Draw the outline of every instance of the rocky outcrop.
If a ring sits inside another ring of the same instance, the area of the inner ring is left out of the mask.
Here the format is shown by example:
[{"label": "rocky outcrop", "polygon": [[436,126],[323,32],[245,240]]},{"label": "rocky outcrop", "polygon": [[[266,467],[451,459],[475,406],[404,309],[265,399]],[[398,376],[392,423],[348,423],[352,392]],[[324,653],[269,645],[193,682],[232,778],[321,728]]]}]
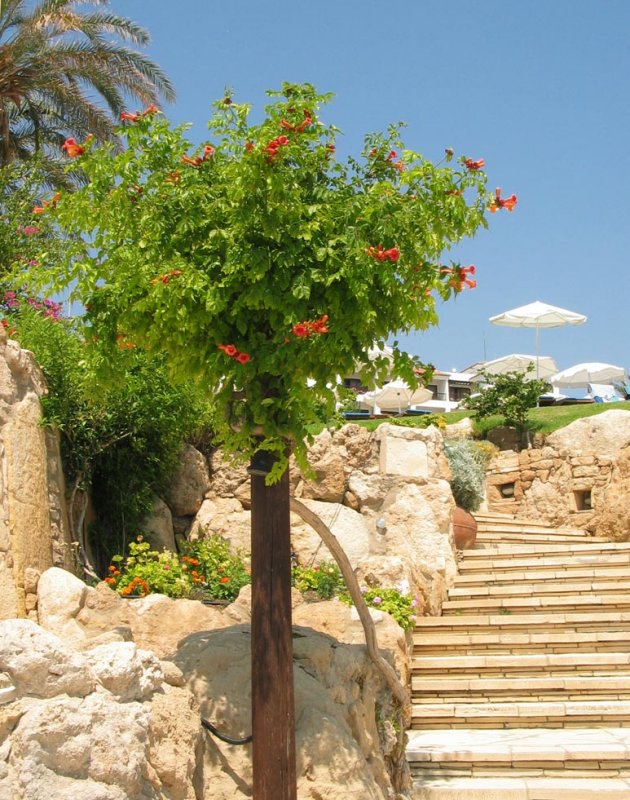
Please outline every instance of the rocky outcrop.
[{"label": "rocky outcrop", "polygon": [[[456,572],[451,533],[451,516],[454,505],[449,483],[450,471],[443,450],[441,433],[435,427],[420,430],[383,423],[373,434],[353,423],[333,433],[326,430],[317,436],[309,450],[310,473],[302,474],[293,463],[291,477],[292,492],[321,518],[341,543],[358,575],[368,583],[390,586],[417,595],[419,613],[439,613],[446,589]],[[234,548],[248,551],[250,547],[249,479],[245,468],[236,466],[216,451],[211,460],[211,486],[192,524],[188,535],[193,538],[217,534],[229,540]],[[292,548],[299,563],[305,565],[329,561],[332,557],[315,532],[296,515],[291,514]]]},{"label": "rocky outcrop", "polygon": [[[251,783],[251,748],[230,746],[201,731],[200,713],[230,736],[245,736],[251,731],[249,587],[243,589],[237,601],[220,613],[195,601],[169,601],[156,595],[136,600],[122,599],[104,584],[91,588],[59,569],[50,569],[39,580],[41,627],[26,619],[0,623],[0,672],[5,671],[8,684],[0,725],[0,797],[41,798],[46,785],[55,798],[85,797],[106,800],[169,798],[215,800],[246,794]],[[309,604],[294,590],[294,666],[298,795],[305,800],[338,797],[341,785],[345,798],[386,800],[410,785],[403,740],[408,710],[398,708],[384,679],[367,655],[363,630],[355,610],[337,600]],[[404,684],[409,680],[408,641],[402,629],[385,613],[372,609],[382,655],[397,669]],[[124,747],[125,760],[112,757]]]},{"label": "rocky outcrop", "polygon": [[16,341],[6,339],[4,331],[0,332],[0,619],[30,615],[35,617],[36,599],[35,589],[39,574],[54,564],[70,570],[73,566],[73,557],[64,499],[64,484],[57,437],[41,425],[40,398],[46,391],[42,375],[30,352],[22,349]]},{"label": "rocky outcrop", "polygon": [[519,453],[508,451],[499,453],[491,463],[487,477],[488,506],[490,510],[514,513],[527,518],[538,519],[554,525],[580,527],[594,534],[621,541],[630,539],[630,411],[614,409],[597,415],[580,419],[548,436],[543,448],[523,450]]}]

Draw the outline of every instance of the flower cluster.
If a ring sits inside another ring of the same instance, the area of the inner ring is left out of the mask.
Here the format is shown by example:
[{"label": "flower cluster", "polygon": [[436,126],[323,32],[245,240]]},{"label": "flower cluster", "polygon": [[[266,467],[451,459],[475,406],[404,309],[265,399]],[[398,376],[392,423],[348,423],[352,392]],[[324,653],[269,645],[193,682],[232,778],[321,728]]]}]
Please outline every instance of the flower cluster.
[{"label": "flower cluster", "polygon": [[151,591],[149,585],[146,580],[136,576],[125,587],[121,589],[120,594],[123,596],[131,596],[129,595],[144,597],[148,595]]},{"label": "flower cluster", "polygon": [[171,279],[171,278],[180,276],[182,274],[182,270],[178,269],[174,269],[167,273],[161,275],[151,280],[151,284],[155,285],[160,282],[167,286]]},{"label": "flower cluster", "polygon": [[71,158],[77,157],[83,155],[85,151],[84,147],[78,144],[74,138],[67,138],[63,144],[61,149],[65,151],[67,156]]},{"label": "flower cluster", "polygon": [[189,567],[194,567],[189,572],[192,583],[197,585],[201,585],[205,583],[205,576],[198,571],[198,570],[194,568],[200,566],[200,562],[198,559],[188,556],[181,556],[182,567],[182,571],[187,572]]},{"label": "flower cluster", "polygon": [[394,247],[386,250],[379,244],[377,248],[372,246],[366,249],[366,254],[371,257],[381,262],[382,262],[388,259],[394,262],[398,261],[400,254],[399,248]]},{"label": "flower cluster", "polygon": [[328,333],[327,323],[329,318],[328,315],[324,315],[317,320],[300,322],[294,325],[291,332],[298,338],[307,338],[314,334],[324,334]]},{"label": "flower cluster", "polygon": [[474,160],[469,158],[464,161],[465,167],[471,171],[477,171],[483,168],[485,164],[484,159]]},{"label": "flower cluster", "polygon": [[120,333],[116,335],[117,345],[120,350],[126,350],[135,348],[134,342],[129,341],[124,333]]},{"label": "flower cluster", "polygon": [[273,161],[277,154],[279,148],[289,145],[289,140],[286,136],[282,135],[272,140],[266,147],[265,150],[268,156],[269,161]]},{"label": "flower cluster", "polygon": [[[385,161],[395,168],[400,172],[404,172],[404,166],[401,160],[395,161],[398,157],[398,153],[394,150],[390,150],[388,154],[385,157]],[[372,158],[376,157],[379,153],[379,148],[373,148],[368,155]]]},{"label": "flower cluster", "polygon": [[43,214],[47,208],[55,208],[61,196],[59,192],[56,192],[50,201],[44,201],[41,206],[35,206],[33,209],[33,214],[38,215]]},{"label": "flower cluster", "polygon": [[232,344],[227,345],[219,344],[218,348],[224,352],[230,357],[233,358],[241,364],[246,364],[251,360],[251,356],[244,352],[239,352],[237,348]]},{"label": "flower cluster", "polygon": [[488,206],[489,212],[494,213],[503,208],[507,208],[510,213],[518,202],[515,194],[513,194],[507,198],[501,198],[501,188],[496,188],[494,198],[492,198]]},{"label": "flower cluster", "polygon": [[17,329],[11,325],[9,321],[3,318],[0,322],[6,333],[6,335],[10,337],[15,335],[17,333]]},{"label": "flower cluster", "polygon": [[440,270],[444,274],[450,274],[451,276],[448,283],[456,293],[460,292],[467,286],[472,289],[476,287],[477,283],[475,280],[469,278],[468,275],[472,275],[475,274],[476,269],[474,265],[463,267],[456,265],[452,267],[445,267]]},{"label": "flower cluster", "polygon": [[10,312],[19,308],[23,301],[36,311],[40,312],[47,317],[57,321],[62,318],[62,306],[61,304],[47,298],[43,300],[31,297],[19,298],[15,291],[6,291],[1,302]]},{"label": "flower cluster", "polygon": [[312,114],[308,109],[304,109],[304,119],[300,124],[294,125],[289,122],[284,118],[281,119],[280,126],[284,129],[290,131],[294,131],[300,133],[302,133],[306,128],[312,124]]},{"label": "flower cluster", "polygon": [[28,225],[30,226],[23,226],[18,228],[18,232],[24,234],[22,235],[28,236],[35,235],[39,233],[40,229],[36,226]]},{"label": "flower cluster", "polygon": [[123,122],[127,121],[132,122],[137,122],[144,117],[149,115],[162,113],[155,105],[151,104],[142,112],[131,113],[129,112],[122,112],[120,115],[120,120]]},{"label": "flower cluster", "polygon": [[214,154],[215,148],[210,145],[205,145],[203,151],[203,156],[199,156],[194,158],[184,155],[180,159],[181,163],[189,164],[195,167],[198,167]]}]

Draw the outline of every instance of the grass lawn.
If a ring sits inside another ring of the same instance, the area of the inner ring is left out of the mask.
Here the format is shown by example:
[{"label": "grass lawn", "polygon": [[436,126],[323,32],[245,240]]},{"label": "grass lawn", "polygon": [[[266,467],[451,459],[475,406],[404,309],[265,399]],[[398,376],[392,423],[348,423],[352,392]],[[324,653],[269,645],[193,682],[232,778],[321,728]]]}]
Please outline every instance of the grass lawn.
[{"label": "grass lawn", "polygon": [[[624,410],[630,412],[630,401],[623,402],[583,404],[563,406],[553,406],[530,409],[529,416],[531,423],[531,429],[544,434],[548,434],[565,426],[580,418],[587,417],[613,410]],[[455,423],[467,417],[471,417],[476,432],[483,438],[487,431],[503,424],[503,419],[499,416],[476,422],[474,412],[463,411],[459,410],[439,415],[447,424]],[[356,423],[372,431],[381,424],[388,423],[403,425],[407,427],[425,427],[428,421],[435,421],[439,418],[437,414],[417,417],[398,417],[361,421]]]}]

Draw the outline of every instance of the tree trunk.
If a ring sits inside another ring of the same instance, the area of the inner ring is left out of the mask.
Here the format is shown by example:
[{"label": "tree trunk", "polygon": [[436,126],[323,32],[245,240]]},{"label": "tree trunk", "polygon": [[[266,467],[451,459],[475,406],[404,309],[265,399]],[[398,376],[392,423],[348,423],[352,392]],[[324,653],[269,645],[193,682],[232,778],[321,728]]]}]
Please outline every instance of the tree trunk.
[{"label": "tree trunk", "polygon": [[293,680],[291,599],[291,558],[289,496],[289,474],[287,469],[280,480],[272,486],[265,485],[265,476],[256,470],[253,461],[251,466],[252,606],[251,640],[252,644],[252,722],[253,744],[253,800],[296,800],[295,731]]}]

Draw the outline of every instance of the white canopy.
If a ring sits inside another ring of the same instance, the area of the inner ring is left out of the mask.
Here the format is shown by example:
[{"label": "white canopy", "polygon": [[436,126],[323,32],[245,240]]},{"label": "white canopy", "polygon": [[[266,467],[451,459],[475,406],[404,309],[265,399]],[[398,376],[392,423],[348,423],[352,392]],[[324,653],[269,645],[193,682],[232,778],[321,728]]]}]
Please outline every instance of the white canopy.
[{"label": "white canopy", "polygon": [[[508,372],[521,372],[525,373],[531,364],[535,367],[538,361],[538,377],[543,379],[548,378],[557,372],[557,366],[553,358],[546,356],[540,356],[520,354],[511,354],[483,363],[480,368],[485,372],[492,375],[497,375],[504,374]],[[533,380],[535,375],[532,371],[528,377]]]},{"label": "white canopy", "polygon": [[626,377],[626,372],[624,368],[609,364],[598,362],[588,362],[574,365],[564,370],[557,372],[551,379],[551,383],[556,386],[562,386],[585,387],[591,383],[597,383],[601,384],[608,383],[615,380],[623,381]]},{"label": "white canopy", "polygon": [[525,327],[538,329],[582,324],[587,321],[587,317],[581,314],[538,301],[492,316],[489,321],[493,324],[511,327]]},{"label": "white canopy", "polygon": [[378,407],[383,410],[392,411],[396,410],[400,413],[411,405],[422,403],[432,397],[432,391],[422,387],[413,389],[401,379],[396,379],[375,390],[357,396],[357,402],[370,408]]},{"label": "white canopy", "polygon": [[511,327],[519,327],[534,328],[536,332],[536,360],[537,364],[536,377],[539,378],[539,329],[582,324],[587,321],[587,317],[581,314],[538,301],[513,309],[488,318],[492,324]]}]

